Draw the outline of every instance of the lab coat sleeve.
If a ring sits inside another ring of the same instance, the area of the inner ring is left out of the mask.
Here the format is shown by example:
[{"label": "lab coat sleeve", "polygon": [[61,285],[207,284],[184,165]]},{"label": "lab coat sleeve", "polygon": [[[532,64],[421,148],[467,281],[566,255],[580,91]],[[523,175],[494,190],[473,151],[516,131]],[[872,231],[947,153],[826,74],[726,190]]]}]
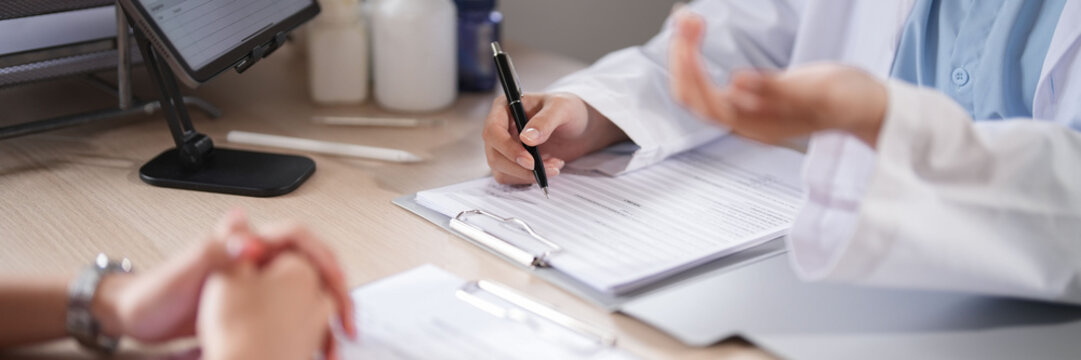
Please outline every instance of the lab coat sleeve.
[{"label": "lab coat sleeve", "polygon": [[851,136],[837,133],[820,134],[813,139],[803,171],[808,187],[808,200],[788,239],[795,269],[807,279],[828,279],[880,286],[949,290],[1067,302],[1081,305],[1081,133],[1059,123],[1029,119],[972,122],[968,114],[944,94],[891,81],[887,115],[880,134],[877,153]]},{"label": "lab coat sleeve", "polygon": [[[629,157],[616,159],[616,166],[600,169],[613,175],[654,164],[670,156],[695,147],[723,135],[725,130],[705,123],[673,101],[669,92],[667,67],[668,47],[672,31],[670,18],[660,33],[645,45],[628,48],[609,54],[590,67],[561,79],[548,88],[548,92],[570,92],[580,97],[622,129],[637,146]],[[731,1],[708,0],[689,3],[688,8],[706,18],[706,34],[703,44],[703,56],[713,79],[719,83],[726,83],[728,71],[746,68],[782,68],[788,64],[798,23],[798,3],[794,0]]]}]

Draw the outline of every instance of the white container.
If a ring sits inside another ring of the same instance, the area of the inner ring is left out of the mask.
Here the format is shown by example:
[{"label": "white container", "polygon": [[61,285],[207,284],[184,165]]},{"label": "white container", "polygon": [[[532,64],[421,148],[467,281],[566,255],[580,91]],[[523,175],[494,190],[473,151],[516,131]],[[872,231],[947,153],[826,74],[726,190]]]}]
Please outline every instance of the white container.
[{"label": "white container", "polygon": [[375,99],[380,105],[389,110],[408,112],[428,112],[451,106],[457,95],[457,78],[456,9],[451,0],[375,0],[371,5],[372,45],[374,90]]},{"label": "white container", "polygon": [[317,103],[330,105],[362,103],[368,97],[369,81],[368,35],[362,11],[356,0],[319,0],[322,10],[307,28],[308,36],[309,81],[311,98]]}]

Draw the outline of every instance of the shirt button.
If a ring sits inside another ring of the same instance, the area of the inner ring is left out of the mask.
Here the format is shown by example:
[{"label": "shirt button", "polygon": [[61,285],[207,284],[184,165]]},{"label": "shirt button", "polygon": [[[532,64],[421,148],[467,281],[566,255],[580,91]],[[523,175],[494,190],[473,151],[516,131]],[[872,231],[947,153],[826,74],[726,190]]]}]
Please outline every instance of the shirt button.
[{"label": "shirt button", "polygon": [[970,74],[966,70],[962,68],[955,68],[952,72],[951,79],[954,84],[958,86],[963,86],[968,83],[970,78]]}]

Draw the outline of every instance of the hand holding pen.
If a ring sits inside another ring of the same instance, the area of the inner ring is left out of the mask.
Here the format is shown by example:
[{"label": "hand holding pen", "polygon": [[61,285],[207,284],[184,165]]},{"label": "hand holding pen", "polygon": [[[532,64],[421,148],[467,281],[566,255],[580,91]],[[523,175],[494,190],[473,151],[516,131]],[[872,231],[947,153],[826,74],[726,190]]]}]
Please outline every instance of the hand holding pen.
[{"label": "hand holding pen", "polygon": [[[629,139],[618,127],[576,95],[568,93],[535,93],[520,96],[520,102],[528,120],[524,125],[524,130],[519,129],[508,104],[507,96],[497,96],[487,117],[482,136],[485,143],[485,153],[494,178],[497,182],[505,184],[533,184],[536,180],[532,170],[537,168],[536,158],[524,146],[537,147],[547,177],[558,176],[565,164],[587,154]],[[517,82],[512,82],[511,88],[521,93]]]}]

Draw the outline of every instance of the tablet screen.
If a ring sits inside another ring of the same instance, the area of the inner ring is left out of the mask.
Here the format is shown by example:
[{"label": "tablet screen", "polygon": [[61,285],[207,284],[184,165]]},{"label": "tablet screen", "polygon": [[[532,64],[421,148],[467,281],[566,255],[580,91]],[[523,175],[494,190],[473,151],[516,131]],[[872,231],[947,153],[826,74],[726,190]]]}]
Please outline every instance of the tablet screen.
[{"label": "tablet screen", "polygon": [[138,0],[157,24],[163,34],[187,64],[193,69],[199,69],[243,44],[252,37],[270,28],[311,5],[313,0]]}]

